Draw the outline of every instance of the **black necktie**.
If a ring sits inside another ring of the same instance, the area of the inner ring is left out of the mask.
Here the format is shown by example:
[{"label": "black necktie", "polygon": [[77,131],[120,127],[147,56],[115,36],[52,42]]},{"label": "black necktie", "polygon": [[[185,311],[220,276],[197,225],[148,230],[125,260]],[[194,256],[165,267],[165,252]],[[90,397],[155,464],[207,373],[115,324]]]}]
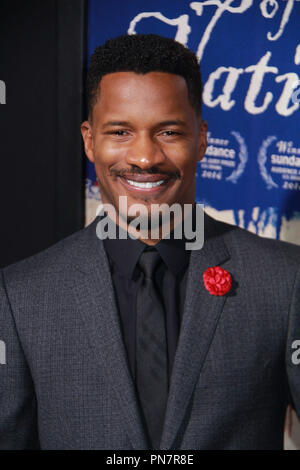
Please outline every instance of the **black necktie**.
[{"label": "black necktie", "polygon": [[156,290],[153,277],[160,260],[160,254],[155,250],[151,251],[144,251],[140,257],[139,266],[144,275],[142,284],[140,286],[137,296],[137,318],[136,341],[136,380],[137,388],[149,435],[154,449],[159,447],[162,432],[168,393],[168,364],[166,334],[165,319],[164,310],[158,294]]}]

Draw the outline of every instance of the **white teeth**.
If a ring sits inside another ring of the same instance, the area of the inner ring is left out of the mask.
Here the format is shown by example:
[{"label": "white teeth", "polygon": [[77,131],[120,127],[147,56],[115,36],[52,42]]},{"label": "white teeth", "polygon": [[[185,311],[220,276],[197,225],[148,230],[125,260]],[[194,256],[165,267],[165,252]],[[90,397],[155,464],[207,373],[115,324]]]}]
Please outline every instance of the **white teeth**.
[{"label": "white teeth", "polygon": [[148,189],[161,185],[165,180],[162,180],[154,182],[138,182],[127,179],[125,180],[131,185],[139,188]]}]

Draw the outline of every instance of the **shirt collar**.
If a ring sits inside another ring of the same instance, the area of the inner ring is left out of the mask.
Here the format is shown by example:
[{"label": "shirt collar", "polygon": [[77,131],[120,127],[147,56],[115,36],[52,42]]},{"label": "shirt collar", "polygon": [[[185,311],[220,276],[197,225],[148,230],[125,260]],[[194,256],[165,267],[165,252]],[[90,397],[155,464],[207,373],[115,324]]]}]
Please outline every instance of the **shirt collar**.
[{"label": "shirt collar", "polygon": [[[142,252],[149,246],[140,240],[130,238],[129,236],[125,239],[116,238],[118,239],[108,239],[103,240],[105,249],[114,266],[126,277],[132,279],[136,265]],[[169,239],[165,238],[161,240],[154,246],[157,250],[168,269],[176,276],[187,266],[189,261],[190,251],[185,249],[186,240],[184,238],[180,239],[175,239],[171,234]]]},{"label": "shirt collar", "polygon": [[110,239],[108,238],[104,240],[103,239],[104,247],[109,257],[112,262],[114,267],[124,276],[131,279],[133,275],[136,265],[141,254],[144,250],[147,245],[137,239],[133,239],[129,237],[125,239]]}]

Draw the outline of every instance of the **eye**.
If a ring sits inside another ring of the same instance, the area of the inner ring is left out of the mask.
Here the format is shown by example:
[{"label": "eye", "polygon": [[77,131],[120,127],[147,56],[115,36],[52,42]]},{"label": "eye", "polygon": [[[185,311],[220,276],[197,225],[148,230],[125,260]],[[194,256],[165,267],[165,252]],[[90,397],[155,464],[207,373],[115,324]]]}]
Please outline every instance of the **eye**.
[{"label": "eye", "polygon": [[111,131],[110,134],[114,135],[121,136],[127,135],[127,132],[124,130],[113,130],[115,131]]},{"label": "eye", "polygon": [[181,133],[177,131],[169,130],[165,131],[161,134],[168,136],[174,136],[181,135]]}]

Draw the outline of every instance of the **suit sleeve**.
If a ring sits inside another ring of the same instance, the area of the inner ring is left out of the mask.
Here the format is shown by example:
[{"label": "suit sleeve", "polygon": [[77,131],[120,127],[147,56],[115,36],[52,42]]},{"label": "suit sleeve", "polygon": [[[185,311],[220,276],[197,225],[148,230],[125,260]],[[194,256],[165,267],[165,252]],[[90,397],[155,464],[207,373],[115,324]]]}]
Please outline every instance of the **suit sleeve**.
[{"label": "suit sleeve", "polygon": [[0,449],[10,450],[21,449],[35,449],[39,448],[37,423],[36,400],[32,379],[19,339],[12,313],[5,287],[3,274],[0,270]]},{"label": "suit sleeve", "polygon": [[288,331],[286,349],[286,364],[287,374],[291,403],[300,421],[300,267],[294,283],[293,293],[290,306],[289,316]]}]

